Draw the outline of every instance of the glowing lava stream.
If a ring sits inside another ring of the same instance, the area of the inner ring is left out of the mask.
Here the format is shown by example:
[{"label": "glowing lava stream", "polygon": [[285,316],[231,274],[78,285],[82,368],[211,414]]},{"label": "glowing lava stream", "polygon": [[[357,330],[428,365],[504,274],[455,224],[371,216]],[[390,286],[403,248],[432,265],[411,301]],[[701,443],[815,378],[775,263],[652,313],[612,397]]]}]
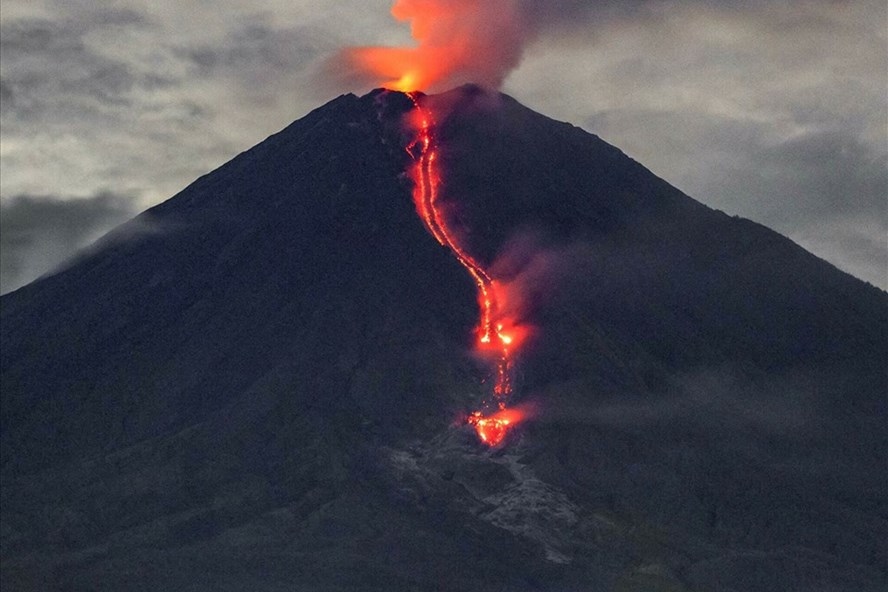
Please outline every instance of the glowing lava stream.
[{"label": "glowing lava stream", "polygon": [[487,417],[480,411],[473,412],[468,419],[469,424],[474,426],[479,437],[486,444],[495,446],[503,440],[509,428],[520,419],[520,412],[506,408],[506,403],[513,390],[511,375],[513,361],[511,349],[514,339],[501,321],[495,319],[498,313],[497,284],[477,261],[462,248],[448,227],[443,214],[437,208],[438,193],[441,177],[437,164],[438,152],[434,137],[434,128],[430,115],[420,104],[418,93],[408,92],[407,96],[414,102],[414,123],[418,136],[406,149],[415,162],[411,172],[414,182],[413,195],[417,210],[429,231],[440,244],[449,248],[456,258],[472,277],[478,289],[481,318],[477,329],[478,347],[483,353],[496,354],[494,395],[499,411]]}]

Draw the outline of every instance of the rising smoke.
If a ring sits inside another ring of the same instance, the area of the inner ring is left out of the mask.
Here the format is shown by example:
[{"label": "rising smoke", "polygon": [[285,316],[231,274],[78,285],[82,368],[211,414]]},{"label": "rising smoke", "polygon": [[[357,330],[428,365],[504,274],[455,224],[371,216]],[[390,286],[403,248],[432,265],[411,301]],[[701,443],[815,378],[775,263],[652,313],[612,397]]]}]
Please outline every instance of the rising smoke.
[{"label": "rising smoke", "polygon": [[526,44],[533,39],[535,27],[521,8],[523,3],[511,0],[398,0],[391,10],[396,19],[410,23],[411,33],[416,42],[416,47],[356,47],[343,49],[333,60],[331,71],[358,83],[380,83],[392,89],[437,91],[467,82],[473,82],[496,88],[500,86],[507,74],[519,64]]},{"label": "rising smoke", "polygon": [[328,64],[327,73],[344,86],[363,86],[375,84],[402,91],[421,89],[427,92],[437,92],[466,83],[476,83],[492,88],[499,88],[509,73],[519,65],[526,49],[546,29],[570,30],[580,23],[587,24],[595,20],[607,21],[617,15],[636,10],[645,1],[633,0],[628,2],[563,0],[540,2],[533,0],[396,0],[391,12],[397,20],[409,23],[416,45],[412,47],[353,47],[342,50]]},{"label": "rising smoke", "polygon": [[438,92],[467,83],[476,83],[495,89],[499,88],[511,71],[519,65],[527,49],[542,36],[564,38],[576,37],[585,40],[606,28],[643,24],[655,28],[667,25],[679,15],[698,11],[731,19],[740,14],[762,20],[791,19],[819,18],[840,10],[845,3],[832,0],[809,0],[801,10],[773,13],[771,3],[760,0],[739,4],[725,0],[677,0],[666,2],[645,0],[395,0],[391,13],[398,20],[409,24],[415,45],[406,47],[374,46],[349,47],[340,51],[327,62],[322,77],[337,88],[363,88],[375,85],[402,91],[415,90]]}]

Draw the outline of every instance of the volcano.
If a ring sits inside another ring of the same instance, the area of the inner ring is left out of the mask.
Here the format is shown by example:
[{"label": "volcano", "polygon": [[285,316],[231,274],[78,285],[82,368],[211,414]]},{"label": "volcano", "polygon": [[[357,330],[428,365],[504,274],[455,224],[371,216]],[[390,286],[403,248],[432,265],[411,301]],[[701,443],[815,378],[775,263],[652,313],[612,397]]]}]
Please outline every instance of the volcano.
[{"label": "volcano", "polygon": [[833,267],[762,225],[711,209],[686,196],[595,135],[531,111],[506,95],[466,86],[420,100],[436,109],[442,183],[441,208],[473,258],[520,287],[520,314],[534,328],[516,363],[514,403],[534,411],[493,449],[480,442],[466,420],[490,388],[489,370],[471,347],[478,316],[476,286],[459,261],[430,235],[415,208],[404,117],[416,107],[413,96],[382,90],[331,101],[106,236],[62,270],[2,297],[2,590],[109,590],[800,591],[874,591],[888,588],[888,464],[888,294]]}]

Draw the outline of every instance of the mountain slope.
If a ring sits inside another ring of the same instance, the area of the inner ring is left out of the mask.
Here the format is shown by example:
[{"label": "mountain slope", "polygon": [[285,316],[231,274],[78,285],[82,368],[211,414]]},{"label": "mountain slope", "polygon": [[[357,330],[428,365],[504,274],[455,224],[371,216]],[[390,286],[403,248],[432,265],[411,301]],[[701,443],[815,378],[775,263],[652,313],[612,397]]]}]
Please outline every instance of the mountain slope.
[{"label": "mountain slope", "polygon": [[200,180],[111,235],[64,271],[2,297],[2,582],[5,589],[226,589],[377,590],[381,589],[514,590],[877,590],[884,586],[888,507],[883,471],[886,455],[885,363],[888,295],[837,270],[767,228],[711,210],[682,194],[595,136],[532,112],[505,96],[467,87],[422,99],[439,111],[446,211],[474,254],[528,288],[527,316],[537,329],[521,360],[521,396],[539,411],[501,451],[485,451],[456,419],[482,397],[484,371],[467,350],[476,312],[473,284],[458,263],[427,234],[412,205],[401,116],[413,106],[403,94],[384,92],[339,97]]}]

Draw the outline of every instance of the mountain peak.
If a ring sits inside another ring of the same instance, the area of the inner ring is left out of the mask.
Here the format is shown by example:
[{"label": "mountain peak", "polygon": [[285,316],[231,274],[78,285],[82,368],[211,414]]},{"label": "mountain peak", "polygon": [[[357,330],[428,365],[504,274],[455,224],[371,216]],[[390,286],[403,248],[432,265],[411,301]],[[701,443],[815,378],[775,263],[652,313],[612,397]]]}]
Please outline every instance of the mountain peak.
[{"label": "mountain peak", "polygon": [[536,410],[503,448],[490,451],[477,442],[464,417],[485,395],[488,368],[469,348],[478,307],[473,282],[457,260],[428,233],[412,199],[410,134],[403,117],[415,107],[408,95],[384,90],[339,96],[141,215],[151,231],[104,242],[63,271],[0,298],[3,589],[180,589],[203,581],[208,588],[284,588],[296,581],[311,590],[431,589],[488,590],[642,589],[883,590],[887,527],[879,508],[884,499],[887,294],[837,270],[766,227],[712,210],[680,192],[596,136],[531,111],[505,95],[466,86],[419,99],[434,110],[442,171],[440,210],[473,257],[520,289],[515,307],[535,328],[517,363],[515,401]]}]

